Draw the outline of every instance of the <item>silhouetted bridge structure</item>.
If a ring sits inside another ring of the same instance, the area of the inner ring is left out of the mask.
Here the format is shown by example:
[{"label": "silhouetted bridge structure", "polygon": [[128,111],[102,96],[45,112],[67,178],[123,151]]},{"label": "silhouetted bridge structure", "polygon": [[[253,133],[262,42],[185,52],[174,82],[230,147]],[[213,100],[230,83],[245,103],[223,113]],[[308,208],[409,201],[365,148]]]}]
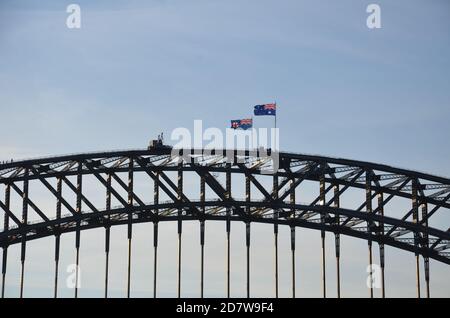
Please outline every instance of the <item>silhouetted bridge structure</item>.
[{"label": "silhouetted bridge structure", "polygon": [[[14,244],[21,244],[21,269],[20,296],[23,297],[27,242],[50,236],[55,238],[55,298],[58,292],[58,271],[61,235],[75,231],[76,265],[79,263],[80,236],[84,229],[105,228],[105,297],[108,297],[108,279],[110,236],[110,227],[117,225],[126,225],[128,230],[128,263],[127,292],[129,297],[133,223],[153,222],[154,232],[154,297],[157,297],[158,261],[158,222],[173,221],[178,223],[178,297],[181,292],[182,229],[184,221],[200,221],[201,270],[201,296],[204,296],[204,254],[206,221],[224,221],[227,244],[227,296],[230,297],[230,235],[232,222],[244,222],[246,227],[247,276],[247,296],[251,297],[250,274],[251,224],[255,222],[273,224],[275,270],[273,274],[275,282],[274,296],[278,297],[279,286],[278,245],[278,226],[288,226],[291,230],[292,272],[292,296],[295,297],[295,242],[296,228],[302,227],[320,231],[321,238],[322,290],[326,298],[325,233],[334,234],[337,272],[337,294],[340,298],[340,236],[345,235],[365,240],[368,244],[368,265],[373,263],[372,250],[375,242],[379,250],[382,279],[382,295],[385,296],[384,261],[384,247],[387,245],[413,253],[416,259],[417,275],[417,293],[420,298],[420,257],[422,257],[427,296],[430,297],[429,258],[450,265],[450,234],[449,229],[450,179],[373,163],[292,153],[279,153],[280,167],[276,173],[263,174],[261,170],[273,164],[270,159],[246,153],[234,153],[230,163],[220,150],[208,155],[195,154],[193,150],[183,152],[190,160],[182,161],[172,156],[170,148],[80,154],[15,162],[0,165],[0,191],[4,191],[4,197],[0,199],[0,209],[4,214],[4,227],[0,235],[0,245],[3,250],[2,277],[2,297],[5,293],[8,247]],[[55,211],[41,210],[34,201],[30,186],[36,182],[47,189],[48,198],[55,201]],[[154,187],[152,202],[147,204],[134,190],[134,180],[137,174],[145,176]],[[92,203],[83,187],[83,180],[88,176],[94,178],[98,184],[98,191],[105,195],[105,203],[101,205]],[[316,183],[319,195],[305,204],[296,199],[296,188],[305,181]],[[366,194],[356,208],[342,206],[340,198],[348,189],[358,189]],[[194,200],[188,197],[182,184],[187,172],[198,179],[200,196]],[[407,199],[410,207],[404,211],[395,211],[395,217],[385,208],[389,202],[399,199]],[[245,191],[245,199],[238,199],[233,193],[233,175],[241,175],[240,185]],[[10,201],[12,192],[16,192],[21,202],[14,208]],[[30,210],[39,216],[37,220],[29,221]],[[206,198],[206,190],[214,192],[215,199]],[[76,198],[71,201],[67,197],[68,193]],[[270,187],[262,184],[269,181]],[[163,194],[168,200],[161,200]],[[113,199],[119,206],[113,206]],[[75,288],[75,298],[79,294]],[[373,288],[369,293],[373,298]]]}]

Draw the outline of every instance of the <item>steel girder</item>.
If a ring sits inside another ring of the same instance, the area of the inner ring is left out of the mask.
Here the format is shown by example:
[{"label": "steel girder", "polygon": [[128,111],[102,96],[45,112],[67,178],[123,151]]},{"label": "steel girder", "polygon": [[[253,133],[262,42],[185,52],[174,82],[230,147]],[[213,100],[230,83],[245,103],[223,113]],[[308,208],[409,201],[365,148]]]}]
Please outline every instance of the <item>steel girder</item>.
[{"label": "steel girder", "polygon": [[[292,227],[304,227],[351,236],[392,246],[445,263],[450,265],[450,216],[450,179],[378,164],[344,159],[288,153],[279,153],[280,169],[269,177],[278,179],[271,190],[263,185],[263,169],[271,165],[271,160],[255,156],[249,152],[233,152],[233,159],[222,155],[230,152],[216,151],[204,156],[200,150],[184,150],[183,154],[186,160],[180,163],[180,157],[171,155],[171,149],[155,149],[151,150],[136,150],[83,154],[19,161],[0,165],[0,184],[5,188],[5,197],[0,199],[0,209],[5,215],[4,228],[0,235],[0,246],[6,248],[12,244],[21,243],[24,257],[26,241],[49,236],[59,237],[62,233],[75,231],[78,237],[81,230],[128,223],[131,238],[131,224],[143,222],[178,221],[191,220],[209,220],[255,222],[288,225]],[[156,201],[147,204],[133,190],[133,175],[138,173],[148,175],[155,183],[155,187],[170,199],[166,202]],[[240,174],[246,177],[245,182],[258,190],[260,198],[237,199],[231,195],[231,184],[223,185],[216,174]],[[182,176],[184,172],[193,172],[218,198],[213,200],[189,198],[183,191]],[[39,183],[47,189],[49,194],[58,203],[56,217],[52,217],[54,211],[46,211],[38,207],[28,189],[30,183]],[[82,178],[88,175],[94,177],[110,198],[106,207],[96,205],[88,199],[89,193],[82,188]],[[305,181],[313,181],[324,185],[319,196],[310,202],[302,203],[295,201],[295,191]],[[341,204],[335,204],[350,188],[367,191],[357,208],[346,208]],[[397,198],[409,199],[412,207],[404,211],[389,211],[387,204]],[[13,209],[10,204],[11,191],[23,198],[20,211]],[[41,219],[31,222],[27,219],[29,210],[35,211]],[[76,197],[75,203],[69,201],[62,190],[63,186]],[[169,176],[169,172],[178,172],[178,182]],[[116,208],[111,207],[111,197],[120,203]],[[128,174],[128,184],[120,178],[120,174]],[[61,216],[61,207],[65,208],[71,214]],[[372,206],[371,201],[378,197],[378,205]],[[76,176],[76,185],[69,180]]]}]

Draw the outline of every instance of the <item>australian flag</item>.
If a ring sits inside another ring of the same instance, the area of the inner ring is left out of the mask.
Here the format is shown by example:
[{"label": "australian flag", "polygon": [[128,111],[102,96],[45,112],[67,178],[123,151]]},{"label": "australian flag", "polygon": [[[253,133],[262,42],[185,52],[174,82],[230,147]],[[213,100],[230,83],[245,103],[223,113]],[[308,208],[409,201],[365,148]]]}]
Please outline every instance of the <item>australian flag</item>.
[{"label": "australian flag", "polygon": [[234,129],[241,129],[246,130],[252,128],[253,124],[253,120],[251,119],[242,119],[238,120],[231,120],[231,128]]},{"label": "australian flag", "polygon": [[260,116],[267,115],[276,116],[276,104],[274,103],[270,104],[268,104],[258,105],[254,106],[254,115],[256,116]]}]

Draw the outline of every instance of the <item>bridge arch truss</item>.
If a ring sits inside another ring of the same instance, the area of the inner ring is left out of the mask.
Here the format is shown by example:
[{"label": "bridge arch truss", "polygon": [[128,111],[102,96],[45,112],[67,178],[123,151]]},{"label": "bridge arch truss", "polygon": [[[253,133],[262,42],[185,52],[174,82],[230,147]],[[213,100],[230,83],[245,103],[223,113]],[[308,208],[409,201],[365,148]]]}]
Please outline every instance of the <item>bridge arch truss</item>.
[{"label": "bridge arch truss", "polygon": [[[278,297],[278,226],[289,226],[291,231],[292,273],[292,296],[295,297],[295,243],[296,229],[302,227],[320,231],[322,246],[322,296],[327,297],[325,262],[325,235],[330,232],[334,237],[337,272],[337,294],[340,298],[340,236],[344,235],[367,240],[369,253],[368,264],[373,264],[373,247],[376,242],[379,250],[382,279],[382,295],[385,296],[384,267],[384,247],[387,245],[413,253],[416,260],[417,294],[420,298],[420,256],[422,260],[426,286],[426,296],[430,297],[430,258],[450,265],[450,180],[424,173],[361,161],[281,152],[276,154],[279,159],[279,170],[267,175],[266,169],[274,166],[273,157],[258,156],[250,152],[215,151],[206,154],[199,150],[184,150],[182,156],[174,156],[170,148],[148,149],[71,155],[13,162],[0,165],[0,189],[4,194],[0,199],[0,211],[4,213],[3,229],[0,233],[0,246],[2,250],[2,298],[5,294],[8,248],[15,243],[21,245],[21,269],[20,296],[23,297],[27,241],[55,236],[55,281],[54,296],[58,295],[58,271],[61,234],[75,231],[76,264],[78,265],[82,230],[96,228],[105,228],[105,297],[108,297],[108,275],[111,225],[127,225],[128,255],[127,295],[130,296],[130,277],[133,224],[147,222],[154,224],[154,297],[157,297],[158,226],[160,222],[173,221],[178,223],[178,296],[181,295],[182,230],[184,221],[195,220],[200,222],[201,268],[201,296],[204,296],[204,265],[205,221],[224,221],[227,241],[227,296],[230,297],[230,235],[232,222],[244,222],[246,227],[247,271],[247,296],[251,297],[250,274],[251,223],[273,224],[275,268],[275,287],[274,296]],[[55,202],[54,210],[40,208],[33,198],[30,186],[36,183],[45,188],[49,197]],[[96,180],[99,191],[105,194],[104,205],[94,204],[82,184],[87,176]],[[153,194],[143,198],[134,190],[136,175],[144,176],[153,183]],[[198,198],[191,198],[185,186],[186,174],[196,177],[200,187]],[[311,182],[319,194],[306,203],[298,190],[304,182]],[[354,189],[364,194],[356,206],[345,207],[340,199]],[[391,203],[396,200],[409,201],[407,210],[393,211]],[[11,202],[12,192],[20,197],[21,204],[13,206]],[[242,187],[243,198],[238,198],[234,190]],[[30,211],[39,217],[29,221]],[[213,198],[207,198],[206,192],[213,194]],[[67,199],[68,192],[75,200]],[[239,182],[232,176],[240,176]],[[75,298],[79,291],[75,287]]]}]

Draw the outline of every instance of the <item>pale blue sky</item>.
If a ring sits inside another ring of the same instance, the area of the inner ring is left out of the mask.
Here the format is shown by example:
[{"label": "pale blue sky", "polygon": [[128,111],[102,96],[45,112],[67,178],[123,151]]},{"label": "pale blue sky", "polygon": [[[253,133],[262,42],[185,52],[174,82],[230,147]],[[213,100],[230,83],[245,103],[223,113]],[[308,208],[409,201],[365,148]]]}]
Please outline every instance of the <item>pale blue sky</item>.
[{"label": "pale blue sky", "polygon": [[[193,127],[193,119],[202,119],[206,127],[227,128],[231,119],[250,116],[254,104],[277,101],[282,150],[329,155],[384,163],[450,177],[448,140],[450,111],[450,2],[443,0],[351,1],[287,1],[252,0],[202,1],[19,1],[0,2],[0,160],[89,151],[143,147],[162,130],[167,136],[176,127]],[[349,272],[361,271],[361,278],[348,277],[347,295],[365,294],[365,242],[356,241],[354,246],[360,246],[362,259],[354,262]],[[378,3],[381,7],[382,29],[371,30],[366,27],[366,8],[369,3]],[[81,6],[82,27],[78,30],[66,28],[66,6],[74,2]],[[445,279],[434,276],[437,295],[450,296],[449,268],[432,263]],[[402,280],[402,267],[412,267],[413,256],[393,249],[391,254],[401,254],[391,276]],[[391,295],[414,296],[414,281],[405,287],[399,282]],[[308,281],[313,296],[320,296],[320,276],[315,280]],[[85,295],[101,295],[102,280],[99,276],[97,285],[93,284]],[[318,252],[316,259],[303,265],[305,273],[317,272]],[[270,119],[257,118],[256,127],[272,125]],[[94,262],[96,253],[87,251],[85,260]],[[117,283],[117,295],[122,295],[123,283]],[[51,295],[51,280],[43,293]],[[222,263],[218,261],[215,271],[222,271]],[[38,287],[30,296],[39,294]],[[412,270],[407,279],[414,279]],[[45,279],[47,274],[34,275]],[[258,280],[263,289],[268,287]]]}]

